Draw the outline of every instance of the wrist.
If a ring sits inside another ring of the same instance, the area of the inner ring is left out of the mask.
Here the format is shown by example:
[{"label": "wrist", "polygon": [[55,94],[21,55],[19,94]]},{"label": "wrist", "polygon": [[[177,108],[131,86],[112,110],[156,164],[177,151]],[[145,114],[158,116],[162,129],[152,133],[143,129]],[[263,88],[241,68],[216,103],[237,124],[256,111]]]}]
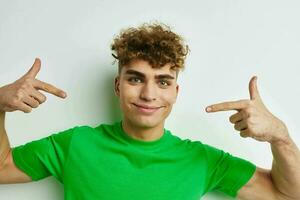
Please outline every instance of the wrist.
[{"label": "wrist", "polygon": [[4,111],[0,111],[0,131],[6,130],[5,129],[5,112]]},{"label": "wrist", "polygon": [[276,145],[289,144],[291,141],[287,127],[280,119],[277,127],[276,125],[276,135],[272,138],[271,142],[270,140],[271,145]]},{"label": "wrist", "polygon": [[1,103],[2,99],[2,95],[3,97],[2,93],[2,89],[1,91],[2,87],[0,87],[0,114],[5,113],[5,112]]}]

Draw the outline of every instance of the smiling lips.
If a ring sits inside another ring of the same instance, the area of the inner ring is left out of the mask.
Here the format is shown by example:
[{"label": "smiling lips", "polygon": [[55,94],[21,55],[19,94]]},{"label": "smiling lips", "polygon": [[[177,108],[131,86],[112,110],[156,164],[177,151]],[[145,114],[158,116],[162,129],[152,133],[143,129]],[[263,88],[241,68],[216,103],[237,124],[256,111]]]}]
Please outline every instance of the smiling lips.
[{"label": "smiling lips", "polygon": [[155,112],[156,111],[162,107],[155,107],[146,105],[136,104],[132,104],[135,105],[137,107],[140,112],[147,114],[151,114]]}]

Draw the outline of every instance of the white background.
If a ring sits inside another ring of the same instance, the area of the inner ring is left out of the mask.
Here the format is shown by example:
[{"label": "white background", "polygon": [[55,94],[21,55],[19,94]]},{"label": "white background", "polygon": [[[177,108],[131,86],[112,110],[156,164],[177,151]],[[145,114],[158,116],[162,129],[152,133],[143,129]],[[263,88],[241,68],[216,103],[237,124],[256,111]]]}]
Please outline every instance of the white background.
[{"label": "white background", "polygon": [[[240,157],[247,159],[261,167],[270,168],[272,159],[269,145],[249,139],[241,138],[227,118],[235,111],[213,113],[207,114],[203,109],[208,105],[225,101],[249,98],[248,84],[252,75],[258,75],[258,87],[265,104],[271,112],[287,124],[290,134],[299,146],[300,142],[298,113],[300,100],[299,77],[300,30],[299,26],[300,12],[300,1],[277,1],[257,0],[247,1],[211,0],[177,1],[171,0],[161,1],[157,0],[147,1],[115,1],[109,0],[80,1],[70,0],[62,1],[14,0],[8,1],[0,0],[0,86],[11,83],[23,75],[31,66],[36,56],[42,59],[42,68],[37,78],[61,88],[69,93],[67,99],[61,99],[45,93],[48,98],[46,102],[29,114],[18,111],[6,114],[6,127],[12,147],[16,146],[77,125],[86,125],[95,126],[103,122],[114,122],[120,118],[117,100],[113,92],[113,78],[117,68],[111,55],[110,46],[113,38],[121,29],[156,20],[166,23],[185,38],[191,50],[186,63],[186,69],[179,75],[180,92],[175,106],[166,124],[166,128],[181,137],[201,141],[222,149]],[[63,187],[51,177],[35,183],[4,185],[0,185],[0,199],[63,200]],[[207,194],[203,199],[210,200],[229,199],[220,193]]]}]

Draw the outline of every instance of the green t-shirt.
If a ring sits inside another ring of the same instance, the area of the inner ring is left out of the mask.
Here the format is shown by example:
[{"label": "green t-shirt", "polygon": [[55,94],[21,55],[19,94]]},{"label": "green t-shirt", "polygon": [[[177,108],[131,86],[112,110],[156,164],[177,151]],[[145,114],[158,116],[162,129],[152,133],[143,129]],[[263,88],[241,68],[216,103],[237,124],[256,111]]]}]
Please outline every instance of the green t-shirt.
[{"label": "green t-shirt", "polygon": [[233,156],[223,151],[197,141],[192,141],[188,139],[182,139],[172,134],[169,130],[165,129],[162,137],[157,140],[148,142],[135,139],[127,135],[122,128],[122,121],[111,124],[102,124],[94,128],[89,126],[78,126],[20,146],[14,147],[12,152],[15,165],[36,181],[52,175],[64,185],[65,200],[83,199],[116,200],[124,199],[137,200],[198,200],[206,193],[212,190],[218,190],[233,197],[237,196],[237,191],[250,179],[256,168],[253,164],[247,161]]}]

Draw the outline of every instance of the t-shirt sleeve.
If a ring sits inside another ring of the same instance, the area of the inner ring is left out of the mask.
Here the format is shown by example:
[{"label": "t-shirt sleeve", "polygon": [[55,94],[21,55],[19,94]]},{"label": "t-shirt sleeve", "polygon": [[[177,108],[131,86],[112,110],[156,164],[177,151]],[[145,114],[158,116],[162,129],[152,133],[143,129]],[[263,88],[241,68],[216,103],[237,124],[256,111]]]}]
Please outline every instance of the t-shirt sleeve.
[{"label": "t-shirt sleeve", "polygon": [[23,145],[18,146],[12,148],[12,154],[15,165],[26,174],[31,177],[34,182],[52,175],[56,178],[61,182],[63,173],[64,165],[67,159],[68,153],[69,148],[74,131],[75,127],[74,127],[51,135],[47,137],[29,142]]},{"label": "t-shirt sleeve", "polygon": [[250,162],[241,158],[236,157],[224,151],[208,145],[203,144],[203,148],[207,162],[207,171],[205,193],[212,190],[217,190],[222,192],[232,197],[236,197],[238,192],[240,188],[246,184],[250,179],[256,170],[256,166]]}]

